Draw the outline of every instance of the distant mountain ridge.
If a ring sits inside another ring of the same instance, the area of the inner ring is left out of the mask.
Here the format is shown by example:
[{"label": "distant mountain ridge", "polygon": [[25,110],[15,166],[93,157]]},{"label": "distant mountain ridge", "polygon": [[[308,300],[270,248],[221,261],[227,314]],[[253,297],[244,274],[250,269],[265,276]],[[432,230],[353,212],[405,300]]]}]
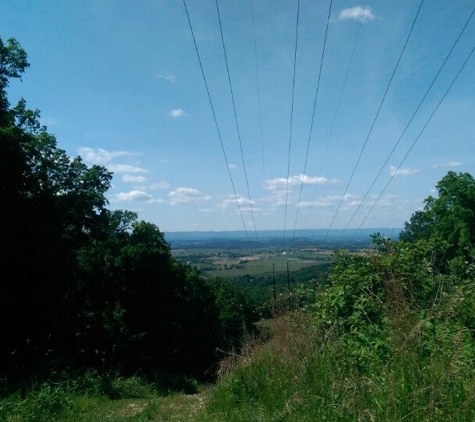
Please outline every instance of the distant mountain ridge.
[{"label": "distant mountain ridge", "polygon": [[[284,230],[263,230],[255,232],[240,230],[238,231],[195,231],[173,232],[165,232],[165,239],[171,244],[172,248],[195,247],[249,247],[256,248],[258,243],[260,247],[279,246],[284,246]],[[380,233],[384,236],[396,239],[403,228],[372,228],[370,229],[360,229],[355,234],[355,229],[348,229],[343,231],[339,229],[330,230],[327,237],[328,229],[300,229],[295,231],[289,230],[285,231],[285,246],[293,245],[298,246],[317,242],[320,243],[337,244],[342,243],[346,244],[351,243],[370,243],[370,235],[374,233]]]}]

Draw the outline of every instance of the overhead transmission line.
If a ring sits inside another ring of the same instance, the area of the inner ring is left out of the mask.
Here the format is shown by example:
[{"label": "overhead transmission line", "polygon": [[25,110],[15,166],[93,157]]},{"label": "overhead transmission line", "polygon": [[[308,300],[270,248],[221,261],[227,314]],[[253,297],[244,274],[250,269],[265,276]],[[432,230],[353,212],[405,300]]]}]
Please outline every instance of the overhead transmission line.
[{"label": "overhead transmission line", "polygon": [[475,8],[474,8],[468,18],[442,63],[433,79],[416,108],[397,141],[377,174],[369,188],[366,192],[362,200],[343,229],[342,233],[346,230],[366,199],[392,156],[420,109],[441,73],[453,52],[475,13]]},{"label": "overhead transmission line", "polygon": [[293,129],[294,102],[295,96],[296,68],[298,45],[299,20],[300,18],[300,0],[297,0],[297,9],[295,29],[295,42],[294,46],[293,69],[292,87],[291,100],[291,105],[290,118],[289,131],[288,152],[287,169],[285,202],[284,215],[283,245],[283,247],[285,246],[286,230],[287,219],[288,201],[289,184],[290,170],[291,152]]},{"label": "overhead transmission line", "polygon": [[259,238],[258,240],[256,225],[252,199],[251,197],[246,165],[244,155],[241,134],[237,113],[233,88],[227,55],[225,42],[224,38],[222,22],[219,7],[218,0],[215,0],[216,10],[218,18],[222,46],[225,62],[228,81],[231,97],[236,130],[239,142],[241,156],[246,185],[249,202],[255,235],[258,249],[259,247]]},{"label": "overhead transmission line", "polygon": [[189,13],[186,2],[186,0],[183,0],[183,3],[189,27],[193,41],[199,64],[203,81],[205,86],[214,122],[217,132],[226,166],[238,209],[249,246],[252,251],[252,245],[250,240],[249,235],[243,215],[243,212],[241,208],[239,198],[236,191],[235,185],[230,168],[224,145],[223,140],[217,119],[209,88],[205,74],[204,69],[195,36]]},{"label": "overhead transmission line", "polygon": [[260,87],[260,82],[258,62],[257,44],[256,37],[255,13],[254,10],[254,0],[251,0],[252,19],[253,35],[254,56],[255,60],[256,88],[257,87],[258,113],[260,139],[262,160],[263,176],[263,180],[266,180],[265,152],[263,139],[262,112],[261,104]]},{"label": "overhead transmission line", "polygon": [[328,237],[329,233],[332,228],[342,204],[348,191],[350,185],[357,169],[359,165],[361,158],[366,148],[367,144],[386,98],[388,92],[400,63],[401,60],[413,31],[423,4],[425,0],[421,0],[407,37],[404,44],[390,78],[370,128],[364,142],[350,177],[345,188],[345,190],[340,200],[339,204],[328,229],[325,237],[325,241]]},{"label": "overhead transmission line", "polygon": [[[333,137],[333,134],[337,118],[339,114],[341,103],[348,79],[349,73],[353,60],[354,55],[359,37],[362,21],[360,20],[357,30],[355,38],[346,70],[343,83],[340,91],[337,106],[333,118],[329,136],[327,138],[322,159],[319,170],[319,174],[321,174],[323,169],[330,141]],[[311,200],[312,202],[315,197],[317,189],[317,186],[315,186],[312,193]],[[307,221],[308,216],[307,212],[305,222]]]},{"label": "overhead transmission line", "polygon": [[357,30],[350,57],[344,78],[344,81],[341,88],[337,105],[333,118],[329,136],[328,135],[327,141],[325,145],[324,152],[319,170],[320,175],[321,174],[326,157],[327,152],[330,140],[332,139],[336,121],[338,116],[343,96],[344,91],[346,87],[350,69],[352,64],[354,55],[359,37],[362,22],[360,20]]},{"label": "overhead transmission line", "polygon": [[299,215],[300,206],[305,178],[310,146],[315,118],[316,112],[316,108],[318,97],[323,66],[326,48],[330,18],[333,0],[330,0],[329,5],[325,31],[323,44],[318,75],[314,99],[311,121],[305,157],[301,183],[300,188],[295,220],[291,242],[291,246],[293,244]]},{"label": "overhead transmission line", "polygon": [[403,164],[410,153],[417,143],[430,122],[456,81],[475,51],[475,44],[459,70],[453,79],[451,83],[436,106],[424,125],[418,135],[401,161],[393,174],[365,217],[361,223],[358,227],[353,235],[354,238],[358,232],[381,198]]}]

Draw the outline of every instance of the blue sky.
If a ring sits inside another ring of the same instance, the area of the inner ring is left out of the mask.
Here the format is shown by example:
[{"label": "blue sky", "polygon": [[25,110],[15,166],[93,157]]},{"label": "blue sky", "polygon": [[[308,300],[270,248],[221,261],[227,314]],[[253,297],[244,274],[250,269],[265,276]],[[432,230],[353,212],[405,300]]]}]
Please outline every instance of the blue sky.
[{"label": "blue sky", "polygon": [[[187,0],[187,6],[222,139],[221,144],[211,110],[182,0],[68,0],[2,0],[0,7],[0,35],[4,41],[14,36],[27,51],[31,65],[21,81],[12,82],[9,91],[11,104],[24,96],[30,108],[41,109],[42,121],[57,138],[58,146],[72,156],[80,155],[87,164],[101,164],[114,172],[113,187],[107,194],[111,209],[137,210],[140,218],[157,224],[162,231],[269,229],[317,228],[402,227],[448,170],[475,173],[475,56],[469,60],[431,119],[429,119],[475,45],[475,16],[471,20],[409,126],[405,129],[474,8],[473,0],[425,0],[382,105],[377,113],[420,3],[413,0],[359,2],[354,0],[334,0],[328,21],[329,1],[301,0],[292,114],[292,94],[297,0],[218,0],[235,106],[234,111],[214,0]],[[313,127],[310,131],[319,74],[320,78]],[[323,64],[321,58],[327,22],[328,28]]]}]

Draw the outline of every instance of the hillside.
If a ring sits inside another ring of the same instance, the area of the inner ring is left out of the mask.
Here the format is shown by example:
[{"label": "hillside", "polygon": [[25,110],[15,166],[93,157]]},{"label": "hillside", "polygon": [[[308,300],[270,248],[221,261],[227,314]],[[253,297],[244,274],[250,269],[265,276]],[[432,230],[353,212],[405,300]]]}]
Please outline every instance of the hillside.
[{"label": "hillside", "polygon": [[437,185],[438,197],[427,197],[424,209],[415,213],[406,225],[399,241],[392,241],[379,235],[373,235],[374,250],[363,253],[339,252],[327,285],[313,286],[303,285],[295,294],[300,300],[301,309],[273,315],[270,341],[256,337],[249,340],[238,355],[230,355],[221,365],[221,379],[199,421],[235,421],[254,420],[277,421],[353,420],[366,421],[467,421],[475,418],[475,317],[474,273],[475,267],[475,181],[469,174],[449,172]]}]

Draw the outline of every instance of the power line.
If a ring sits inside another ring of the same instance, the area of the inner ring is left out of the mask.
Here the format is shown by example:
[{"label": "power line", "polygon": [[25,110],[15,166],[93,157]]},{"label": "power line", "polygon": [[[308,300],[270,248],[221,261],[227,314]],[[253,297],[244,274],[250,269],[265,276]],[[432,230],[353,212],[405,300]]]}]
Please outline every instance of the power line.
[{"label": "power line", "polygon": [[362,22],[360,20],[358,27],[354,43],[352,49],[350,57],[346,71],[343,84],[341,88],[337,105],[334,116],[333,118],[329,136],[326,143],[322,160],[319,171],[320,175],[321,174],[325,160],[328,148],[329,142],[332,138],[337,117],[339,113],[344,91],[346,86],[349,74],[349,71],[351,67],[358,40]]},{"label": "power line", "polygon": [[317,81],[315,94],[311,121],[308,139],[304,164],[302,181],[301,182],[295,220],[291,243],[292,245],[294,240],[298,219],[300,207],[300,203],[302,196],[303,188],[306,172],[310,147],[316,111],[316,108],[318,97],[322,72],[326,48],[328,32],[329,25],[332,6],[333,0],[330,0],[329,4],[328,13],[321,56],[318,76]]},{"label": "power line", "polygon": [[334,223],[350,185],[356,171],[359,165],[362,156],[365,150],[367,143],[372,132],[379,115],[396,72],[398,68],[403,55],[414,28],[424,1],[425,0],[421,0],[416,14],[408,34],[395,66],[386,88],[380,103],[377,111],[358,157],[358,158],[354,167],[336,211],[333,217],[329,228],[325,237],[325,241],[328,237],[329,233],[332,228]]},{"label": "power line", "polygon": [[298,39],[300,11],[300,0],[297,0],[297,10],[295,30],[295,41],[293,63],[293,71],[292,88],[291,101],[290,124],[289,132],[288,151],[287,171],[286,184],[286,194],[285,198],[284,219],[283,242],[283,246],[285,246],[286,229],[287,217],[288,201],[289,183],[290,171],[291,151],[293,128],[294,101],[295,95],[296,67],[297,56],[298,46]]},{"label": "power line", "polygon": [[219,127],[215,111],[211,97],[209,88],[205,74],[204,69],[194,33],[191,21],[186,2],[186,0],[183,0],[183,3],[185,10],[189,27],[191,33],[201,72],[201,73],[206,90],[209,102],[213,117],[214,122],[217,132],[226,166],[236,201],[240,215],[241,219],[248,242],[250,248],[252,251],[252,246],[247,229],[240,204],[231,172],[222,137]]},{"label": "power line", "polygon": [[475,7],[471,13],[465,24],[458,35],[455,41],[438,70],[436,74],[419,103],[408,122],[399,138],[377,174],[369,188],[348,222],[343,229],[342,233],[346,230],[368,196],[373,187],[398,146],[421,107],[438,78],[462,36],[475,13]]},{"label": "power line", "polygon": [[[333,137],[334,128],[336,123],[337,117],[339,113],[342,100],[348,79],[349,73],[353,60],[354,55],[359,36],[362,23],[360,20],[357,30],[355,38],[346,70],[343,83],[341,88],[337,105],[332,121],[331,130],[326,142],[322,159],[319,170],[319,174],[322,174],[323,167],[326,157],[330,141]],[[311,198],[311,202],[315,197],[317,189],[317,184],[313,190]],[[307,213],[305,222],[306,221],[309,213]]]},{"label": "power line", "polygon": [[255,14],[254,11],[254,0],[251,0],[252,19],[253,33],[253,38],[254,52],[255,62],[256,84],[257,89],[258,111],[259,128],[261,149],[262,160],[263,176],[263,180],[266,180],[265,154],[263,138],[262,113],[261,103],[260,86],[260,81],[258,63],[257,45],[256,36]]},{"label": "power line", "polygon": [[[345,189],[325,237],[327,239],[349,190],[351,184],[357,171],[365,151],[369,150],[368,143],[380,114],[397,71],[401,63],[423,6],[424,0],[421,0],[403,47],[392,73],[381,101],[375,115]],[[287,218],[289,203],[292,193],[289,189],[293,180],[290,179],[290,167],[293,137],[295,132],[294,123],[294,112],[296,89],[297,56],[302,47],[299,43],[300,20],[300,0],[297,0],[297,12],[295,24],[295,42],[293,54],[293,69],[288,148],[283,239],[284,247],[286,242]],[[346,230],[354,219],[369,196],[379,178],[406,134],[410,125],[414,123],[415,119],[433,88],[449,58],[454,50],[475,11],[474,9],[463,29],[416,108],[383,164],[360,203],[343,230]],[[219,139],[243,225],[249,244],[251,243],[244,219],[250,224],[249,219],[244,216],[248,211],[242,197],[237,195],[231,171],[211,97],[186,4],[186,0],[183,0],[195,48]],[[250,195],[250,184],[248,178],[233,89],[218,1],[215,0],[227,73],[241,153],[243,167],[250,204],[253,211],[253,202]],[[303,176],[306,174],[314,124],[318,124],[316,113],[316,106],[319,93],[324,59],[326,54],[327,62],[331,52],[326,50],[329,18],[327,21],[319,71],[315,93],[312,116],[305,158]],[[252,5],[252,16],[254,51],[257,89],[257,99],[259,110],[259,124],[264,181],[266,179],[265,157],[261,108],[261,100],[256,33],[256,25],[254,13],[254,1],[250,0]],[[472,55],[473,50],[445,93],[414,142],[374,204],[357,229],[355,235],[365,222],[379,201],[405,160],[416,144],[450,89]],[[324,165],[329,143],[333,133],[348,78],[361,27],[361,21],[358,27],[346,73],[331,127],[330,136],[327,140],[320,168],[320,173]],[[303,186],[306,178],[302,178],[298,200],[291,244],[294,242],[303,194]],[[256,239],[259,243],[254,211],[252,217]],[[330,17],[333,0],[329,0],[329,6],[328,17]],[[240,116],[242,125],[244,116]]]},{"label": "power line", "polygon": [[259,249],[259,243],[256,226],[253,206],[253,202],[251,197],[248,178],[246,165],[244,155],[242,142],[240,129],[238,120],[233,87],[230,73],[224,37],[221,17],[219,7],[218,0],[215,0],[216,9],[218,18],[220,32],[223,51],[225,61],[228,80],[231,95],[235,124],[238,137],[243,168],[249,201],[249,203],[257,245]]},{"label": "power line", "polygon": [[420,138],[436,112],[456,81],[466,65],[472,56],[475,50],[475,46],[474,46],[459,70],[456,75],[431,114],[424,125],[420,132],[403,158],[394,172],[386,185],[369,211],[361,223],[358,227],[353,235],[354,238],[362,226],[375,207],[390,184],[414,147]]}]

